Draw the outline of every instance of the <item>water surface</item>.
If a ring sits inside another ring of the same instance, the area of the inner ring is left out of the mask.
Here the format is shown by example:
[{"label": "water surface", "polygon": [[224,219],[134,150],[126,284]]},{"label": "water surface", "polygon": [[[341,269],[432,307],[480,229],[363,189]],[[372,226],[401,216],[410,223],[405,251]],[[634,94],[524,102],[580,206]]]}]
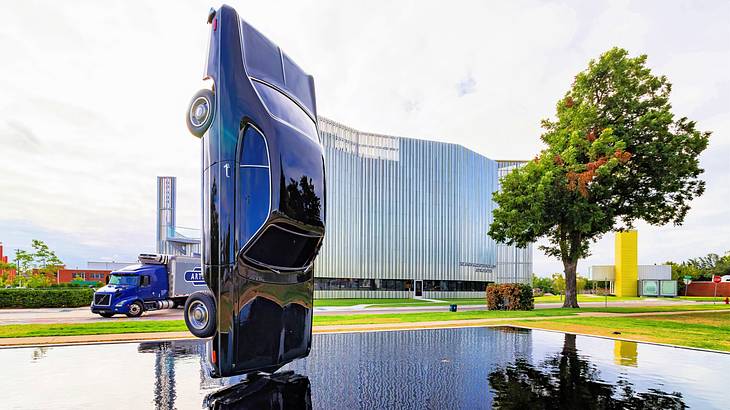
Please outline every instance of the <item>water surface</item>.
[{"label": "water surface", "polygon": [[[727,375],[730,370],[730,355],[542,331],[519,330],[511,328],[464,328],[450,329],[315,335],[311,355],[282,369],[293,372],[267,384],[260,381],[256,387],[236,391],[238,408],[263,408],[274,403],[273,407],[337,409],[426,408],[432,409],[525,408],[726,408]],[[0,349],[0,381],[3,387],[2,408],[27,409],[129,408],[200,409],[206,395],[238,382],[240,378],[212,379],[206,373],[204,341],[179,341],[78,346]]]}]

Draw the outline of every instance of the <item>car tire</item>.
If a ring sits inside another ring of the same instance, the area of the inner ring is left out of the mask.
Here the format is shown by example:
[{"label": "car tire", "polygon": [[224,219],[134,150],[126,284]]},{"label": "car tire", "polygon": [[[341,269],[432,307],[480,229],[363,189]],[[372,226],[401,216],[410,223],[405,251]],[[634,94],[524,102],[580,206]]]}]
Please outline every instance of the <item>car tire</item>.
[{"label": "car tire", "polygon": [[213,336],[216,330],[216,305],[214,295],[209,291],[198,291],[189,296],[185,304],[184,317],[186,325],[190,332],[197,337],[202,338],[207,338]]},{"label": "car tire", "polygon": [[129,311],[125,314],[129,317],[140,317],[144,311],[144,307],[142,303],[138,301],[134,301],[136,302],[132,302],[129,306]]},{"label": "car tire", "polygon": [[189,130],[193,135],[199,138],[203,137],[203,136],[212,123],[215,112],[215,101],[213,92],[208,89],[200,89],[192,98],[187,111],[186,119],[186,123]]},{"label": "car tire", "polygon": [[99,315],[105,318],[110,318],[114,316],[114,313],[110,312],[103,312],[98,314],[101,314]]}]

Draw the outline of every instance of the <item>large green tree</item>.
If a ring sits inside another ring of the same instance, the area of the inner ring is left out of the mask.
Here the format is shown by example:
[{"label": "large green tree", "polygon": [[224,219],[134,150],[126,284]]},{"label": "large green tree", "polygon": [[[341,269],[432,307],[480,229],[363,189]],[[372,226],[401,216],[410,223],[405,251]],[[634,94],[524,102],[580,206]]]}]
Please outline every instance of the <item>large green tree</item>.
[{"label": "large green tree", "polygon": [[666,77],[654,75],[646,65],[646,55],[631,58],[625,49],[613,48],[589,63],[588,68],[577,75],[570,89],[557,103],[555,119],[542,121],[544,132],[541,137],[546,146],[532,161],[501,179],[501,191],[494,194],[494,200],[498,204],[489,233],[497,241],[523,246],[545,237],[549,244],[540,248],[549,255],[559,258],[563,263],[566,282],[565,307],[577,307],[576,272],[578,260],[589,254],[589,245],[608,231],[630,229],[638,219],[654,225],[681,224],[690,208],[690,201],[704,192],[704,182],[698,178],[703,171],[699,166],[698,156],[707,146],[710,133],[697,130],[695,122],[683,117],[676,119],[669,101],[671,86]]}]

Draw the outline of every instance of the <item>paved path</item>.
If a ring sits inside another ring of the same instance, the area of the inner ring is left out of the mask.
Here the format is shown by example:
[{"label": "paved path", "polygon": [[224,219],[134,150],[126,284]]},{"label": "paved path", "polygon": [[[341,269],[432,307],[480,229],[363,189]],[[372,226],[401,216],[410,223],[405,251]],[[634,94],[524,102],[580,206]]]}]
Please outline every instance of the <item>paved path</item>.
[{"label": "paved path", "polygon": [[[85,323],[105,321],[146,320],[181,320],[183,316],[183,309],[170,309],[147,312],[140,318],[128,318],[123,315],[118,315],[112,318],[105,318],[91,313],[89,307],[79,308],[54,308],[32,309],[0,309],[0,325],[9,324],[74,323]],[[315,316],[336,315],[385,314],[431,312],[448,312],[448,306],[415,306],[367,308],[368,304],[344,307],[315,307]],[[666,306],[677,306],[682,304],[695,305],[705,302],[660,300],[644,300],[613,302],[608,303],[608,307]],[[458,305],[459,311],[486,310],[484,305]],[[560,308],[563,303],[539,303],[534,306],[538,309],[547,308]],[[603,307],[605,302],[582,302],[581,307]]]},{"label": "paved path", "polygon": [[[685,311],[677,312],[647,312],[622,314],[618,313],[598,312],[580,312],[573,316],[524,317],[512,318],[469,319],[461,320],[437,321],[402,323],[361,324],[353,325],[335,325],[313,326],[313,333],[343,333],[429,329],[473,327],[504,326],[516,321],[535,321],[561,319],[573,317],[629,317],[697,314],[712,312],[722,312],[730,314],[728,309],[720,310]],[[102,343],[117,343],[141,341],[188,339],[196,339],[189,331],[178,332],[135,333],[119,334],[72,336],[34,337],[10,338],[0,338],[0,348],[33,346],[40,345],[72,345]]]}]

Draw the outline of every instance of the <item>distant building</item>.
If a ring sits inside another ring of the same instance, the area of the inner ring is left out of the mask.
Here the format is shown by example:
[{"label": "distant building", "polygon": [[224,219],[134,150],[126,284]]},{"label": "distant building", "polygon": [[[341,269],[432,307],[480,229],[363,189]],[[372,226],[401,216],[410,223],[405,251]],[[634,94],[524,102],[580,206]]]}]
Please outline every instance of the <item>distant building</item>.
[{"label": "distant building", "polygon": [[[200,253],[200,238],[189,234],[192,233],[199,235],[199,230],[191,228],[181,228],[176,226],[176,177],[170,176],[157,176],[157,214],[156,237],[156,252],[161,254],[182,255],[192,256]],[[182,231],[190,231],[187,235]]]},{"label": "distant building", "polygon": [[609,282],[609,292],[619,297],[626,296],[677,296],[677,282],[671,278],[671,265],[638,265],[638,234],[636,230],[615,233],[615,265],[592,265],[589,272],[589,278],[594,281]]},{"label": "distant building", "polygon": [[[0,269],[0,274],[8,275],[8,279],[13,280],[15,277],[16,273],[16,269],[10,268],[12,269]],[[4,255],[3,245],[1,241],[0,244],[0,262],[7,263],[5,264],[9,263],[8,256]]]},{"label": "distant building", "polygon": [[379,297],[406,298],[483,297],[488,283],[529,283],[532,276],[532,249],[499,244],[488,236],[489,225],[493,219],[492,193],[499,189],[498,177],[521,165],[524,161],[495,161],[457,144],[376,134],[359,131],[333,121],[319,117],[319,132],[325,151],[327,202],[326,207],[326,234],[320,254],[315,262],[315,297]]},{"label": "distant building", "polygon": [[125,267],[130,265],[137,264],[137,261],[130,262],[102,261],[87,261],[87,270],[107,270],[112,271],[119,270]]},{"label": "distant building", "polygon": [[64,269],[59,270],[56,276],[56,283],[69,283],[73,281],[92,282],[99,282],[103,284],[107,283],[107,278],[111,272],[111,270],[92,269]]}]

